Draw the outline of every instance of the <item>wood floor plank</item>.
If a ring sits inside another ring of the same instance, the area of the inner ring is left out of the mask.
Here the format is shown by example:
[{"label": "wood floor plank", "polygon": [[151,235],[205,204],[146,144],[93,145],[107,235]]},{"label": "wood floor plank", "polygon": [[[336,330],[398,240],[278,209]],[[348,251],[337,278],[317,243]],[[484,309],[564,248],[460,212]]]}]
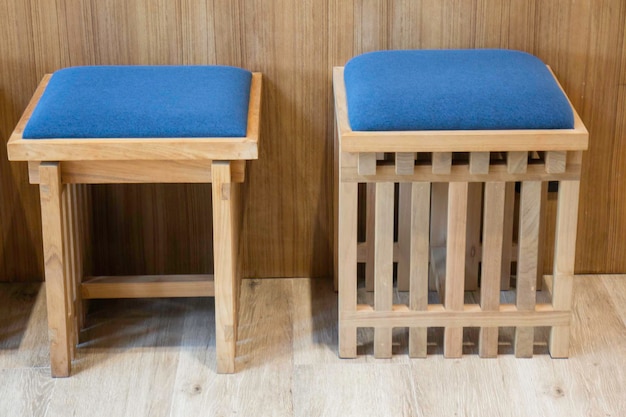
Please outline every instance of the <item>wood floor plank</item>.
[{"label": "wood floor plank", "polygon": [[4,283],[0,287],[0,369],[49,367],[50,361],[48,344],[47,323],[46,300],[45,286],[40,283],[16,283],[12,284]]},{"label": "wood floor plank", "polygon": [[[358,359],[340,359],[337,355],[337,296],[330,280],[290,279],[243,280],[237,352],[238,374],[231,375],[216,374],[214,304],[210,298],[146,300],[99,300],[92,302],[70,379],[50,379],[48,358],[41,364],[41,351],[47,352],[45,290],[36,286],[31,294],[12,284],[0,286],[0,317],[15,320],[14,325],[4,319],[0,342],[0,415],[49,417],[78,415],[101,416],[266,416],[484,416],[523,417],[548,416],[621,416],[626,414],[626,276],[575,276],[570,359],[553,360],[547,352],[547,330],[536,337],[534,358],[521,360],[513,356],[514,329],[502,329],[499,339],[500,354],[497,359],[480,359],[475,343],[479,336],[465,331],[463,359],[443,359],[443,330],[429,329],[428,358],[408,359],[407,329],[394,329],[393,359],[373,359],[373,332],[369,329],[359,330]],[[373,294],[359,287],[359,302],[373,302]],[[514,303],[513,292],[502,291],[501,303]],[[395,292],[394,302],[408,303],[408,293]],[[437,302],[435,292],[429,293],[429,302]],[[478,294],[465,293],[466,303]],[[546,302],[542,293],[537,302]]]},{"label": "wood floor plank", "polygon": [[338,358],[336,348],[338,340],[337,313],[337,298],[326,296],[332,292],[332,283],[324,279],[304,279],[302,280],[293,280],[293,293],[298,295],[298,301],[290,304],[293,317],[293,328],[294,366],[326,363],[342,363],[342,359]]},{"label": "wood floor plank", "polygon": [[620,275],[608,275],[601,278],[604,285],[607,289],[610,295],[610,300],[614,308],[620,316],[625,326],[626,326],[626,292],[623,290],[626,285],[626,276]]},{"label": "wood floor plank", "polygon": [[[293,416],[290,393],[293,363],[291,303],[298,300],[293,300],[292,279],[266,281],[244,280],[241,293],[241,310],[239,320],[239,337],[237,351],[237,373],[228,376],[216,374],[215,359],[214,325],[207,325],[212,309],[207,309],[201,314],[192,314],[187,317],[183,342],[186,348],[181,356],[173,389],[174,397],[170,417],[183,417],[195,415],[220,416],[238,416],[256,415]],[[206,329],[200,335],[198,329]]]},{"label": "wood floor plank", "polygon": [[50,378],[49,369],[39,368],[35,368],[27,369],[0,369],[0,416],[21,416],[42,417],[46,416],[47,408],[54,390],[55,384],[55,380]]},{"label": "wood floor plank", "polygon": [[422,417],[428,415],[422,411],[411,393],[412,382],[410,372],[406,366],[384,362],[370,363],[354,366],[350,364],[297,366],[294,370],[293,393],[294,415],[299,417],[346,416],[408,416]]},{"label": "wood floor plank", "polygon": [[[184,351],[181,347],[185,319],[191,312],[201,310],[198,299],[156,299],[152,300],[119,300],[93,301],[82,336],[83,343],[79,346],[74,364],[72,377],[57,381],[55,393],[50,402],[47,416],[80,415],[99,416],[149,416],[162,417],[169,416],[174,392],[173,387],[180,354]],[[214,333],[215,326],[212,322],[210,330]],[[208,331],[198,328],[197,332]]]}]

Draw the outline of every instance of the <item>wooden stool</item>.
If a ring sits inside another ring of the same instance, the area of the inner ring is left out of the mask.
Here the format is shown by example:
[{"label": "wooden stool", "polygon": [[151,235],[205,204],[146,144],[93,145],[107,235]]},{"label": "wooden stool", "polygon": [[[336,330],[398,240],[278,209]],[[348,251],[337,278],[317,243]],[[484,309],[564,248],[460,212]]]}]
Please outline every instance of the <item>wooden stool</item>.
[{"label": "wooden stool", "polygon": [[[214,66],[180,67],[102,66],[68,68],[44,77],[8,143],[9,160],[29,161],[30,182],[40,186],[46,285],[52,375],[58,377],[69,376],[83,316],[82,300],[104,298],[181,297],[215,296],[217,371],[221,373],[235,372],[235,350],[237,335],[237,308],[240,279],[240,245],[239,234],[242,220],[240,186],[245,177],[246,160],[257,159],[261,86],[261,75],[237,68]],[[116,277],[90,277],[90,201],[86,184],[116,184],[120,183],[212,183],[214,250],[214,275],[191,275]]]},{"label": "wooden stool", "polygon": [[[358,327],[374,327],[374,356],[384,358],[392,356],[392,328],[409,327],[409,356],[426,357],[427,327],[444,327],[444,357],[461,357],[463,327],[480,327],[479,356],[492,357],[498,353],[498,327],[516,327],[514,350],[519,358],[533,355],[534,326],[550,326],[549,350],[552,357],[568,357],[577,216],[582,153],[588,147],[588,133],[549,69],[540,60],[523,52],[500,50],[384,51],[361,55],[333,72],[337,132],[335,148],[336,168],[336,276],[339,293],[339,356],[346,358],[356,357]],[[552,296],[551,303],[537,304],[536,294],[541,234],[540,222],[548,181],[558,181],[558,201],[553,277],[549,285]],[[512,199],[516,183],[521,183],[515,304],[500,304],[501,281],[511,261]],[[480,304],[464,304],[464,289],[467,272],[467,242],[476,240],[481,255]],[[357,262],[367,261],[373,277],[374,305],[357,301]],[[358,186],[361,182],[367,184],[367,216],[372,218],[365,245],[357,242]],[[409,290],[409,304],[394,304],[393,262],[398,262],[398,290]],[[435,271],[441,304],[428,304],[429,268]],[[398,243],[394,244],[394,219],[398,225]],[[437,229],[443,242],[435,242],[432,229]],[[502,244],[508,238],[508,248]]]}]

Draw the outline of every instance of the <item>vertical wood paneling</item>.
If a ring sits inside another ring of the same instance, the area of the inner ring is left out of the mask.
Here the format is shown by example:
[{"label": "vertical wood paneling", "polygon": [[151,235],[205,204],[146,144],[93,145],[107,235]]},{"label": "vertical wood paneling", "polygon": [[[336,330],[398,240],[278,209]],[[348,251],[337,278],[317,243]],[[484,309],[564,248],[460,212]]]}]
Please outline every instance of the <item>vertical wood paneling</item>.
[{"label": "vertical wood paneling", "polygon": [[[595,1],[590,11],[591,27],[590,31],[584,94],[585,98],[582,105],[582,116],[590,132],[590,150],[583,159],[583,180],[581,184],[582,201],[580,207],[580,223],[582,230],[579,239],[577,266],[578,270],[593,272],[626,270],[626,261],[621,255],[618,264],[610,257],[613,253],[613,245],[625,245],[621,237],[624,231],[618,231],[613,227],[615,218],[624,216],[624,202],[617,199],[626,197],[623,192],[616,187],[616,182],[626,167],[616,165],[615,152],[620,149],[619,144],[624,140],[616,135],[615,127],[618,117],[624,119],[626,115],[617,113],[618,103],[618,84],[620,68],[620,57],[618,52],[624,48],[623,38],[626,9],[626,4],[622,1]],[[608,264],[613,264],[614,269],[607,268]],[[593,219],[597,219],[598,223],[594,223]]]},{"label": "vertical wood paneling", "polygon": [[182,63],[186,65],[216,64],[216,42],[215,37],[216,33],[214,20],[215,12],[212,1],[180,0],[180,19],[179,23],[181,30],[181,55]]},{"label": "vertical wood paneling", "polygon": [[504,48],[508,47],[509,39],[510,15],[510,2],[505,2],[498,0],[476,0],[477,18],[475,37],[475,46],[478,48]]},{"label": "vertical wood paneling", "polygon": [[416,49],[420,48],[421,41],[420,32],[420,22],[422,19],[422,1],[417,0],[415,1],[390,1],[388,5],[389,9],[389,47],[392,49]]},{"label": "vertical wood paneling", "polygon": [[535,18],[536,0],[510,0],[509,13],[508,44],[503,46],[508,48],[521,50],[532,53],[534,49]]},{"label": "vertical wood paneling", "polygon": [[96,55],[94,43],[94,33],[92,8],[91,3],[79,0],[61,0],[59,4],[61,16],[60,25],[61,35],[64,40],[67,51],[67,59],[64,65],[74,66],[81,65],[92,65],[95,63]]},{"label": "vertical wood paneling", "polygon": [[[622,116],[617,118],[615,136],[623,139],[616,141],[616,151],[613,155],[613,166],[618,167],[622,167],[626,166],[626,144],[623,138],[626,138],[626,118],[622,115],[626,115],[626,81],[621,81],[618,91],[618,103],[617,114]],[[623,264],[624,250],[623,243],[614,232],[611,236],[610,249],[608,269],[618,271],[624,268]],[[614,192],[613,199],[621,205],[626,199],[626,179],[622,174],[613,180]],[[611,218],[610,225],[610,230],[626,230],[626,217],[622,206],[620,211],[620,207],[613,207],[616,212]],[[626,62],[622,61],[622,74],[626,74]],[[579,242],[578,247],[585,251],[585,245]],[[584,222],[578,228],[584,228]]]},{"label": "vertical wood paneling", "polygon": [[[355,54],[376,49],[503,47],[535,53],[553,68],[591,133],[590,150],[584,157],[576,271],[581,272],[626,272],[624,249],[626,189],[623,183],[626,150],[624,143],[626,64],[625,40],[626,4],[620,0],[506,0],[444,0],[395,1],[377,0],[311,0],[304,2],[257,0],[180,0],[175,2],[144,0],[129,2],[122,0],[8,0],[0,3],[0,133],[5,142],[42,74],[69,65],[100,64],[218,64],[237,65],[264,73],[263,116],[260,159],[251,163],[243,193],[245,203],[245,251],[244,274],[251,276],[330,276],[332,229],[332,112],[330,72],[333,65],[342,65]],[[210,186],[197,185],[94,186],[94,218],[95,266],[109,273],[185,271],[211,272]],[[25,164],[7,162],[5,148],[0,154],[1,207],[0,280],[42,279],[41,229],[37,188],[27,184]]]},{"label": "vertical wood paneling", "polygon": [[354,30],[355,36],[354,53],[357,54],[388,48],[388,31],[389,29],[387,19],[387,0],[357,0],[355,3],[355,10],[354,14],[355,20]]},{"label": "vertical wood paneling", "polygon": [[[0,235],[0,280],[6,281],[23,280],[43,280],[43,259],[41,237],[41,221],[38,187],[28,185],[27,167],[25,163],[8,163],[6,146],[0,148]],[[35,59],[32,20],[29,2],[3,1],[0,5],[0,69],[0,134],[5,142],[20,116],[37,84],[38,75],[35,68]]]}]

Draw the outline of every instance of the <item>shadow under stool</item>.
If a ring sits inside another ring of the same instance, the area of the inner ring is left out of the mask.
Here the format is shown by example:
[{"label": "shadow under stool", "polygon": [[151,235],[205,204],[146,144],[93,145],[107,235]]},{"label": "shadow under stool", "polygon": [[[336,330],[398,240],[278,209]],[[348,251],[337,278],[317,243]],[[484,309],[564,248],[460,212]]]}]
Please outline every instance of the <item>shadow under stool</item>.
[{"label": "shadow under stool", "polygon": [[[497,356],[499,327],[515,327],[514,351],[517,358],[533,355],[535,327],[550,327],[549,353],[556,358],[568,356],[582,152],[588,147],[588,132],[549,68],[536,57],[516,50],[416,50],[412,51],[378,51],[357,56],[333,72],[336,125],[335,150],[335,274],[339,295],[339,356],[350,359],[357,355],[357,328],[374,328],[374,355],[378,358],[392,357],[392,328],[409,328],[409,357],[427,356],[427,328],[444,327],[443,351],[445,357],[462,357],[464,328],[479,327],[478,346],[480,357]],[[541,224],[549,181],[558,183],[553,276],[545,280],[551,302],[537,303],[537,280],[541,273],[544,229]],[[468,269],[468,235],[473,234],[480,257],[474,266],[480,302],[466,303]],[[366,262],[366,289],[373,292],[373,303],[358,298],[357,265]],[[501,300],[501,292],[509,278],[512,257],[516,262],[514,303]],[[517,243],[512,245],[513,212],[512,206],[516,185],[520,188]],[[358,213],[366,212],[366,242],[358,241]],[[429,278],[441,302],[429,304]],[[393,298],[398,291],[408,291],[408,303],[397,303]],[[359,184],[364,184],[365,197],[359,197]],[[394,262],[398,266],[394,281]]]},{"label": "shadow under stool", "polygon": [[[66,68],[44,77],[8,142],[9,160],[28,161],[30,182],[40,187],[50,350],[52,375],[58,377],[69,376],[83,318],[83,300],[107,298],[183,297],[215,297],[217,372],[234,373],[241,263],[240,231],[243,217],[240,189],[245,177],[247,160],[257,159],[261,92],[261,75],[238,68],[218,66],[94,66]],[[89,184],[119,184],[124,183],[212,183],[214,275],[104,276],[90,277],[90,195],[87,188]]]}]

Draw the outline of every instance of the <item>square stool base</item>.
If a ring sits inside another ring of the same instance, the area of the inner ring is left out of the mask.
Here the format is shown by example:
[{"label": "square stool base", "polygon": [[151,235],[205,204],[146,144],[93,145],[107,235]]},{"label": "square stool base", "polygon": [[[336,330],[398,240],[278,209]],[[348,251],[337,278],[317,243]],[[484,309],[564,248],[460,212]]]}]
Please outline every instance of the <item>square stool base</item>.
[{"label": "square stool base", "polygon": [[[392,357],[392,328],[409,328],[409,356],[426,357],[426,328],[444,327],[444,356],[454,358],[462,356],[463,327],[480,327],[479,350],[482,357],[497,356],[498,327],[515,327],[515,353],[519,358],[533,355],[534,327],[550,327],[549,351],[553,358],[568,357],[579,192],[582,152],[587,147],[588,133],[575,113],[575,128],[562,130],[358,132],[351,130],[347,117],[343,68],[334,68],[334,80],[337,131],[335,147],[336,185],[336,282],[339,292],[339,356],[352,359],[357,353],[357,327],[374,327],[374,355],[378,358]],[[543,240],[541,222],[549,180],[559,182],[551,303],[537,304],[536,294]],[[480,264],[480,303],[464,304],[468,241],[473,241],[481,257],[473,256]],[[500,291],[513,257],[517,262],[515,304],[500,303]],[[366,211],[367,236],[365,244],[357,241],[359,202],[359,184],[367,184]],[[364,304],[357,299],[357,264],[366,261],[366,286],[374,291],[373,304]],[[512,219],[505,216],[514,195],[516,182],[521,187],[517,244],[512,242]],[[393,263],[398,263],[397,290],[409,291],[409,304],[393,304],[394,286]],[[435,282],[442,304],[428,304],[429,275],[439,277]],[[436,239],[432,230],[442,226],[444,239]],[[398,241],[394,243],[394,220],[398,225]]]}]

